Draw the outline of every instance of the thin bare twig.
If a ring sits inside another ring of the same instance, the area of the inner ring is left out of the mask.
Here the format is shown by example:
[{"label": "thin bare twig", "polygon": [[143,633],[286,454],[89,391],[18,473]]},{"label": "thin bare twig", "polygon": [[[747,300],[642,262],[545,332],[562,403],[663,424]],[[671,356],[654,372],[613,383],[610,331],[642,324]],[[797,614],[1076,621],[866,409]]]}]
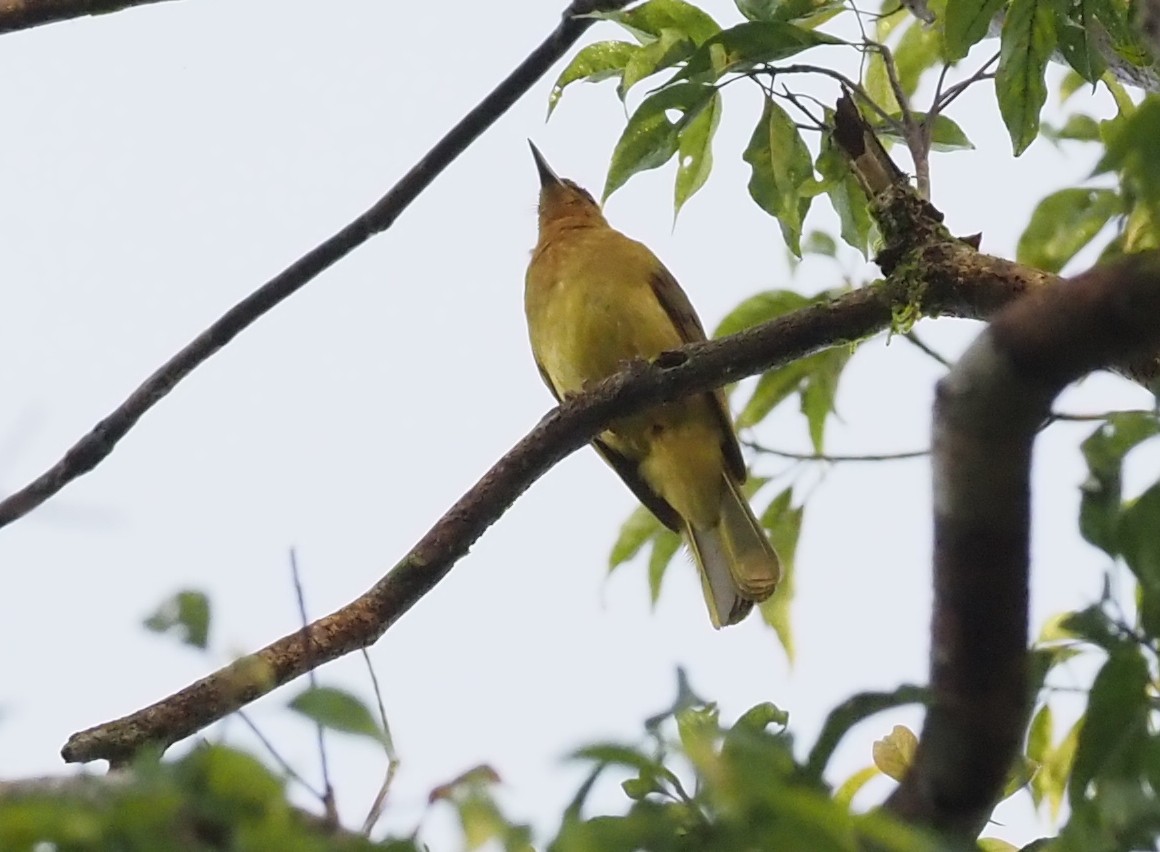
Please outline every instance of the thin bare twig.
[{"label": "thin bare twig", "polygon": [[269,740],[243,710],[238,710],[235,715],[239,717],[261,744],[286,775],[299,784],[325,805],[326,800],[324,794],[317,790],[288,763]]},{"label": "thin bare twig", "polygon": [[372,207],[231,308],[145,380],[135,391],[66,452],[52,467],[24,487],[0,501],[0,527],[19,519],[102,462],[143,416],[189,374],[265,314],[373,236],[389,228],[398,217],[439,174],[522,95],[575,43],[594,19],[576,17],[598,9],[621,8],[629,0],[575,0],[565,11],[562,22],[518,67],[462,119]]},{"label": "thin bare twig", "polygon": [[385,737],[385,743],[388,760],[387,770],[382,784],[373,801],[362,826],[362,833],[368,836],[381,817],[386,805],[388,795],[400,762],[395,750],[378,679],[368,652],[364,647],[361,652],[370,677],[380,716],[380,720]]},{"label": "thin bare twig", "polygon": [[842,454],[804,453],[774,448],[751,440],[742,440],[742,444],[756,452],[793,460],[808,462],[823,462],[834,463],[857,462],[876,462],[905,460],[928,457],[930,453],[929,449],[888,453],[868,454]]},{"label": "thin bare twig", "polygon": [[953,362],[932,348],[918,337],[918,335],[912,330],[902,335],[902,337],[918,349],[943,366],[949,368],[953,366]]},{"label": "thin bare twig", "polygon": [[983,80],[995,76],[987,70],[999,60],[1001,53],[997,52],[969,77],[962,81],[949,87],[945,91],[937,92],[928,114],[931,121],[942,112],[958,97],[972,85]]},{"label": "thin bare twig", "polygon": [[[320,721],[315,720],[317,743],[320,758],[323,787],[322,801],[327,821],[334,826],[340,825],[333,785],[330,778],[324,728]],[[314,644],[306,607],[305,596],[295,550],[292,547],[289,554],[291,574],[295,592],[301,627],[301,640],[303,644],[304,653],[308,658],[313,652]],[[307,674],[310,690],[317,690],[318,686],[315,666],[311,666]]]}]

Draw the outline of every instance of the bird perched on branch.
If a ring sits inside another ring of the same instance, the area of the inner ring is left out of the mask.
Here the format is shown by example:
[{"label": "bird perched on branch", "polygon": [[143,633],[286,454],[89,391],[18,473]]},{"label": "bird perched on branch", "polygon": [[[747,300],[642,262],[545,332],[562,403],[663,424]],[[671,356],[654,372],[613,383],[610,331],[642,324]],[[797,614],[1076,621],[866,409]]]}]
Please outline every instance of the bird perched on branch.
[{"label": "bird perched on branch", "polygon": [[[526,276],[525,304],[532,350],[541,375],[558,401],[577,393],[613,374],[633,359],[650,359],[690,342],[706,340],[705,332],[688,299],[672,275],[648,248],[610,227],[592,196],[572,181],[558,178],[533,144],[532,151],[540,177],[539,236]],[[700,570],[703,589],[714,628],[739,622],[752,608],[772,594],[781,575],[778,558],[740,489],[747,473],[722,391],[694,395],[615,422],[594,440],[594,446],[647,508],[664,524],[684,537]]]}]

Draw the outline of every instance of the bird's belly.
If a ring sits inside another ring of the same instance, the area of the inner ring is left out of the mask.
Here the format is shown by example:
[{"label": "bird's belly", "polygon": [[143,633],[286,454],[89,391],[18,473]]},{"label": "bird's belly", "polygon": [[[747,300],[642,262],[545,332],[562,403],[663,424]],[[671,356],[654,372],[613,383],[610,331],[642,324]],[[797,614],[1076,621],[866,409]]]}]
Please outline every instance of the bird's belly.
[{"label": "bird's belly", "polygon": [[539,351],[542,365],[562,393],[576,393],[615,373],[632,359],[652,359],[661,352],[681,345],[681,340],[651,291],[635,292],[630,289],[558,287],[544,317]]}]

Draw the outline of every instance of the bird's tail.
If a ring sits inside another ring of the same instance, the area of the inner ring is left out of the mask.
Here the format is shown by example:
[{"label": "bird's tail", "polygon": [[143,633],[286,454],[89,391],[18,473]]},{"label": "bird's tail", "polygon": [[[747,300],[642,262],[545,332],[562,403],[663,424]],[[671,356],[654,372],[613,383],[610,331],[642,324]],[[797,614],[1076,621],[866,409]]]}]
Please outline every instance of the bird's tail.
[{"label": "bird's tail", "polygon": [[749,613],[754,603],[764,601],[772,594],[780,578],[780,565],[778,557],[744,497],[731,477],[725,476],[727,485],[723,492],[720,516],[716,525],[701,529],[686,524],[686,536],[701,573],[702,585],[713,625],[718,628],[739,622]]}]

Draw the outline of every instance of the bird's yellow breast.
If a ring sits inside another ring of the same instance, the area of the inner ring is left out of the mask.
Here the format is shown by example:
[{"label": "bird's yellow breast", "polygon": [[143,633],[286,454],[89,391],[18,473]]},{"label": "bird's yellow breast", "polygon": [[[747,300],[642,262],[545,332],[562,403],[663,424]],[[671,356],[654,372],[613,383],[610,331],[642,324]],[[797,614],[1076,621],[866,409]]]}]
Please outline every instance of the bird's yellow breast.
[{"label": "bird's yellow breast", "polygon": [[551,233],[541,240],[526,277],[525,303],[532,348],[541,366],[560,395],[575,393],[617,371],[630,359],[656,357],[660,352],[681,346],[683,340],[652,289],[651,278],[661,264],[646,247],[607,227],[572,229],[555,239]]}]

